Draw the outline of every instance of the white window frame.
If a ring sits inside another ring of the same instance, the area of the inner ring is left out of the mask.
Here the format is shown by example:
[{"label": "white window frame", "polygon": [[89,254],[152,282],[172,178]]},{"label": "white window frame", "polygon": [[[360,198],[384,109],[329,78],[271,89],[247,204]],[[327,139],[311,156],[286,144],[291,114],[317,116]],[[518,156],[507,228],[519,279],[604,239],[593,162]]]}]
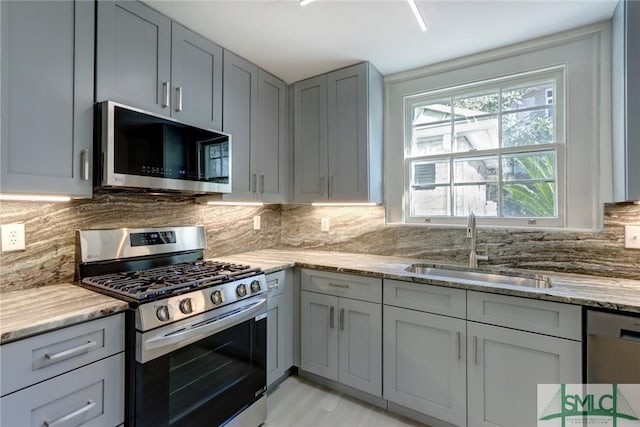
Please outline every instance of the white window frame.
[{"label": "white window frame", "polygon": [[[406,196],[404,200],[403,213],[405,223],[414,224],[451,225],[460,224],[461,216],[447,215],[411,216],[411,163],[419,157],[411,157],[413,111],[415,106],[445,98],[468,95],[505,86],[533,85],[539,82],[554,81],[554,92],[559,95],[554,98],[554,143],[477,151],[457,152],[422,156],[418,159],[431,160],[447,160],[451,162],[455,159],[498,155],[498,166],[501,171],[501,154],[532,153],[539,151],[555,151],[556,217],[493,217],[483,216],[482,221],[484,225],[519,227],[565,227],[565,148],[566,136],[564,91],[565,86],[566,70],[564,66],[550,68],[497,78],[405,96],[403,112],[404,118],[404,192]],[[451,203],[453,203],[453,176],[451,176],[449,186]],[[466,216],[462,219],[466,221]]]},{"label": "white window frame", "polygon": [[[564,202],[560,201],[558,208],[564,208],[564,224],[559,226],[525,225],[511,225],[506,221],[490,224],[485,217],[477,217],[478,227],[502,228],[511,230],[589,232],[602,230],[604,219],[604,204],[613,200],[613,166],[611,131],[611,39],[608,21],[500,48],[403,72],[385,76],[384,177],[385,226],[416,226],[420,223],[406,223],[404,215],[405,198],[404,149],[405,97],[437,90],[539,70],[565,67],[563,102],[565,103],[565,131],[564,162],[566,166],[562,175],[565,189]],[[466,218],[452,217],[448,224],[422,223],[422,227],[466,227]]]}]

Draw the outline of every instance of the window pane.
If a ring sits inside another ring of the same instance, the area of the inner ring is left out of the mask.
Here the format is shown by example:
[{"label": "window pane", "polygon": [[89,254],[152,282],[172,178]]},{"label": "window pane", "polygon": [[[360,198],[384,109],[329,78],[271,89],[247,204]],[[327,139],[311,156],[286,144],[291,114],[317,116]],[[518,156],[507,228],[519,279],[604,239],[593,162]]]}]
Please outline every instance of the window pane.
[{"label": "window pane", "polygon": [[459,183],[498,181],[498,157],[481,157],[483,158],[462,159],[454,161],[454,182]]},{"label": "window pane", "polygon": [[411,216],[427,216],[450,215],[450,190],[449,186],[440,186],[429,189],[421,189],[411,188]]},{"label": "window pane", "polygon": [[555,151],[545,151],[536,153],[525,153],[510,155],[504,155],[502,159],[502,176],[504,181],[530,180],[555,179]]},{"label": "window pane", "polygon": [[418,156],[451,153],[451,105],[449,100],[443,100],[424,105],[414,106],[413,111],[411,146],[411,156]]},{"label": "window pane", "polygon": [[456,120],[454,124],[455,139],[454,151],[459,152],[481,150],[499,148],[498,116],[490,116],[479,119],[472,118],[460,120]]},{"label": "window pane", "polygon": [[417,161],[412,163],[412,184],[414,187],[431,188],[436,184],[448,184],[450,181],[450,169],[448,160],[442,161]]},{"label": "window pane", "polygon": [[502,142],[503,147],[510,147],[554,143],[554,135],[552,110],[548,108],[538,110],[528,111],[505,114],[502,117]]},{"label": "window pane", "polygon": [[498,216],[499,192],[497,183],[488,183],[484,184],[458,185],[454,186],[455,216],[467,216],[471,210],[478,216]]},{"label": "window pane", "polygon": [[497,113],[499,110],[499,94],[497,90],[493,91],[470,95],[461,96],[454,99],[454,114],[456,119],[465,118],[471,118],[492,113]]},{"label": "window pane", "polygon": [[550,105],[554,105],[554,83],[552,81],[531,85],[504,89],[502,92],[502,105],[503,111],[523,109],[540,106]]},{"label": "window pane", "polygon": [[516,184],[504,184],[502,188],[503,206],[503,217],[555,217],[555,183],[551,182],[540,182],[542,183]]}]

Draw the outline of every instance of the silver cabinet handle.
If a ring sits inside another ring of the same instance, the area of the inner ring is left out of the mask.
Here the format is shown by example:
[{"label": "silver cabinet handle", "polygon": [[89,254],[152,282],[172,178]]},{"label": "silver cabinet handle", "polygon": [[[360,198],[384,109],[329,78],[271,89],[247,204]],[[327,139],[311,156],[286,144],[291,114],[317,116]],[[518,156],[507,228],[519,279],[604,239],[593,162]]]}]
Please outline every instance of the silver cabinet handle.
[{"label": "silver cabinet handle", "polygon": [[460,332],[456,332],[457,346],[457,357],[459,361],[461,358],[461,334]]},{"label": "silver cabinet handle", "polygon": [[260,177],[260,193],[264,193],[265,185],[265,179],[264,174],[261,174]]},{"label": "silver cabinet handle", "polygon": [[81,160],[81,179],[87,182],[90,178],[90,167],[89,150],[85,149],[83,150],[82,150],[80,154]]},{"label": "silver cabinet handle", "polygon": [[162,107],[165,108],[170,106],[170,89],[169,82],[167,81],[162,83],[163,87],[163,102]]},{"label": "silver cabinet handle", "polygon": [[256,193],[257,189],[257,174],[252,174],[252,179],[251,188],[252,186],[251,191],[254,193]]},{"label": "silver cabinet handle", "polygon": [[45,353],[45,358],[49,360],[54,361],[61,359],[65,359],[79,354],[84,352],[97,345],[97,341],[88,341],[87,343],[80,345],[76,347],[53,354]]},{"label": "silver cabinet handle", "polygon": [[180,86],[176,88],[177,95],[176,104],[176,110],[177,112],[181,112],[183,109],[183,105],[182,101],[183,95],[183,90],[182,86]]},{"label": "silver cabinet handle", "polygon": [[320,195],[325,195],[326,193],[326,183],[325,178],[324,176],[320,178]]},{"label": "silver cabinet handle", "polygon": [[341,331],[344,331],[344,317],[345,309],[343,308],[341,309],[340,310],[339,323],[339,327]]},{"label": "silver cabinet handle", "polygon": [[478,363],[478,358],[477,354],[478,346],[478,339],[475,335],[473,338],[473,344],[474,360],[474,364],[477,365]]},{"label": "silver cabinet handle", "polygon": [[75,418],[89,411],[96,406],[96,403],[89,399],[86,404],[81,408],[69,414],[55,420],[51,421],[45,420],[43,424],[46,427],[54,427],[62,425]]},{"label": "silver cabinet handle", "polygon": [[279,283],[278,279],[275,279],[275,284],[271,285],[268,285],[267,288],[268,290],[277,289],[279,288]]},{"label": "silver cabinet handle", "polygon": [[334,327],[334,312],[335,310],[333,306],[331,306],[330,309],[330,329],[333,329]]},{"label": "silver cabinet handle", "polygon": [[341,288],[346,289],[350,288],[348,284],[342,284],[330,282],[329,281],[328,286],[333,287]]}]

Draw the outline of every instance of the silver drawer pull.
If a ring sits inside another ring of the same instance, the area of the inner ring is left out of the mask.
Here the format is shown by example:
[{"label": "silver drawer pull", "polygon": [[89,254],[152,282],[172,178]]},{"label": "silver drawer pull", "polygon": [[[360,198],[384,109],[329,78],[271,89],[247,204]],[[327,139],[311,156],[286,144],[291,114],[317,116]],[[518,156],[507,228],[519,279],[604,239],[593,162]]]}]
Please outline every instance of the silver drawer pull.
[{"label": "silver drawer pull", "polygon": [[275,284],[267,287],[269,289],[267,290],[277,289],[279,288],[279,284],[276,282]]},{"label": "silver drawer pull", "polygon": [[61,359],[65,359],[69,357],[77,355],[84,352],[97,345],[96,341],[88,341],[87,343],[80,345],[76,347],[53,354],[45,353],[45,358],[49,360],[54,361]]},{"label": "silver drawer pull", "polygon": [[59,426],[89,411],[96,406],[96,403],[91,400],[88,400],[85,406],[75,411],[56,420],[52,421],[45,420],[43,424],[46,427],[54,427]]},{"label": "silver drawer pull", "polygon": [[330,282],[329,281],[328,286],[341,288],[346,289],[350,288],[348,287],[350,286],[345,284],[341,284]]}]

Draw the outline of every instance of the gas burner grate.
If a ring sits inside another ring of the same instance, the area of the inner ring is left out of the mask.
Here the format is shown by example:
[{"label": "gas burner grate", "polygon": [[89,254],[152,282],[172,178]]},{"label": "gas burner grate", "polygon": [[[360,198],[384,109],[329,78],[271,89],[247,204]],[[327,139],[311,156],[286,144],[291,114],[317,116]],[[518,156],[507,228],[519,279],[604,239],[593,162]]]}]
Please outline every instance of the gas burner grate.
[{"label": "gas burner grate", "polygon": [[136,271],[121,272],[97,276],[87,277],[81,280],[83,284],[101,289],[130,298],[141,301],[174,295],[201,288],[213,286],[261,274],[261,269],[239,264],[206,260],[158,267]]}]

